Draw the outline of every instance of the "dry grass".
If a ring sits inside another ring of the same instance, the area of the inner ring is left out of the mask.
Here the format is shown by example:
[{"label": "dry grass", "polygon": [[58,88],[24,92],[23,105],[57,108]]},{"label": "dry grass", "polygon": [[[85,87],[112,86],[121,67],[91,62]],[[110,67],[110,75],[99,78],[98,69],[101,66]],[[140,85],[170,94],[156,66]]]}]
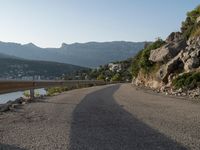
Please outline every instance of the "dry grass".
[{"label": "dry grass", "polygon": [[200,26],[198,26],[194,31],[191,36],[193,37],[197,37],[200,36]]}]

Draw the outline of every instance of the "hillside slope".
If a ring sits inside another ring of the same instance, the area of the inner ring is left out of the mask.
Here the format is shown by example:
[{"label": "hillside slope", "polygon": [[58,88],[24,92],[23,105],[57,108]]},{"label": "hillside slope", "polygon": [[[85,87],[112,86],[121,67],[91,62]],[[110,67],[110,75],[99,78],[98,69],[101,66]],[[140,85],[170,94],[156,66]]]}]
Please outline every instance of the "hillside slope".
[{"label": "hillside slope", "polygon": [[85,68],[73,65],[60,63],[44,61],[35,61],[22,59],[10,58],[3,58],[1,54],[0,55],[0,78],[15,79],[24,79],[29,80],[33,78],[34,76],[37,80],[38,78],[43,79],[55,79],[60,77],[64,74],[70,74],[77,71],[88,69],[86,68]]},{"label": "hillside slope", "polygon": [[19,44],[15,43],[10,43],[0,42],[0,53],[2,53],[22,58],[26,59],[35,60],[52,61],[70,64],[79,65],[77,66],[93,67],[97,67],[100,65],[102,65],[113,61],[117,61],[126,59],[134,55],[140,50],[144,47],[145,42],[131,42],[118,41],[114,42],[104,42],[100,43],[96,42],[83,43],[65,44],[64,42],[60,48],[42,48],[38,47],[31,43],[24,45]]},{"label": "hillside slope", "polygon": [[0,54],[0,58],[11,58],[20,59],[20,58],[13,56],[1,53]]}]

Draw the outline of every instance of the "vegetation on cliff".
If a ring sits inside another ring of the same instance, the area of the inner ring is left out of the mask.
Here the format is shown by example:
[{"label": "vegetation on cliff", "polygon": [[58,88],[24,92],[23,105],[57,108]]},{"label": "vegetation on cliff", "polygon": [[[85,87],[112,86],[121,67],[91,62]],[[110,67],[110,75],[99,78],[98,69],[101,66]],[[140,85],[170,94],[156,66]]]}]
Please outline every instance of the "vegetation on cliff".
[{"label": "vegetation on cliff", "polygon": [[199,35],[200,31],[200,21],[197,21],[197,19],[200,15],[200,5],[198,6],[193,10],[187,13],[187,16],[185,21],[181,23],[183,24],[182,25],[181,30],[185,38],[186,37],[188,39],[190,38],[188,37],[195,36]]},{"label": "vegetation on cliff", "polygon": [[133,77],[137,77],[140,70],[141,70],[146,74],[147,74],[154,70],[155,64],[155,63],[149,60],[149,58],[151,50],[157,49],[158,48],[165,44],[165,42],[161,39],[159,37],[159,39],[155,41],[155,42],[148,45],[142,50],[133,58],[132,65],[132,73]]}]

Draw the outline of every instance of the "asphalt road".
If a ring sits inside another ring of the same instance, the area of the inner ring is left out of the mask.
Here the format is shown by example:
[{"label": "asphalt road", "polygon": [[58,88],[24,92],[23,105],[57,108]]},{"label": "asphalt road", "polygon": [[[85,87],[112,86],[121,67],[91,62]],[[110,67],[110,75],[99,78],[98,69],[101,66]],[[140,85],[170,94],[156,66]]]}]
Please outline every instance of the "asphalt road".
[{"label": "asphalt road", "polygon": [[0,150],[182,150],[189,149],[200,150],[200,104],[187,100],[172,98],[151,93],[147,91],[137,89],[129,84],[119,84],[117,85],[111,85],[88,88],[69,91],[57,96],[25,105],[11,112],[0,115]]}]

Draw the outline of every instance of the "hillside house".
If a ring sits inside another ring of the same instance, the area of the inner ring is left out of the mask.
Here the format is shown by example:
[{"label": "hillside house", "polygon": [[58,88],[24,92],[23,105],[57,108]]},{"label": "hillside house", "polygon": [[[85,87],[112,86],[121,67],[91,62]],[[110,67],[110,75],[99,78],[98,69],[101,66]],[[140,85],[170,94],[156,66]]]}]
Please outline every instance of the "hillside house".
[{"label": "hillside house", "polygon": [[122,69],[122,65],[120,64],[109,63],[108,66],[110,71],[116,72],[120,72]]}]

